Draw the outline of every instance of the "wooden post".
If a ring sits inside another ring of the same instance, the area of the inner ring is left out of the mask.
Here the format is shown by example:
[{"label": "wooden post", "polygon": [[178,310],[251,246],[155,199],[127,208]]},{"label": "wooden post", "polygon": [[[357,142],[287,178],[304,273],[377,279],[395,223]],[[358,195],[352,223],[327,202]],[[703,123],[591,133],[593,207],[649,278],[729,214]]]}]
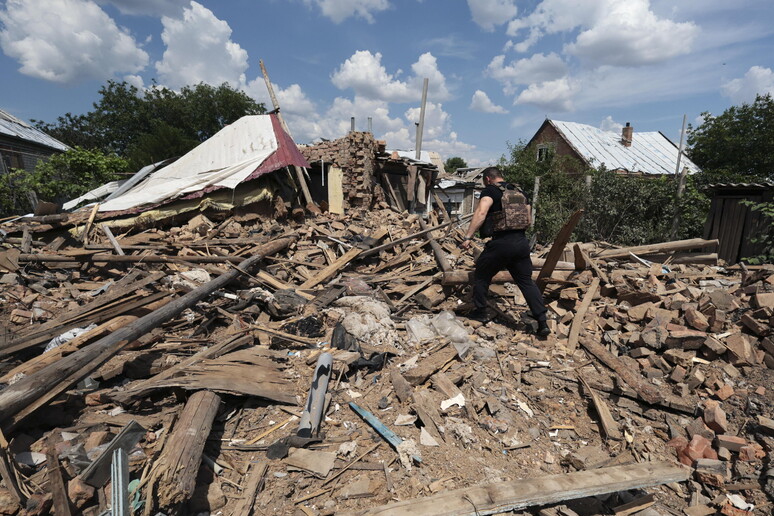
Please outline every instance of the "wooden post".
[{"label": "wooden post", "polygon": [[219,396],[209,391],[198,391],[189,398],[178,421],[166,443],[158,462],[160,469],[152,479],[160,488],[157,492],[159,507],[177,507],[189,499],[193,494],[204,448],[221,401]]},{"label": "wooden post", "polygon": [[126,345],[190,308],[214,292],[224,287],[239,276],[243,271],[248,272],[268,254],[273,254],[287,247],[298,238],[293,236],[276,239],[260,247],[256,255],[244,261],[237,267],[160,308],[101,339],[24,378],[0,391],[0,421],[5,421],[11,418],[19,411],[30,405],[60,383],[62,377],[72,385],[106,362]]},{"label": "wooden post", "polygon": [[[438,242],[433,238],[431,233],[428,233],[428,239],[435,258],[440,270],[443,272],[447,272],[451,270],[451,268],[446,255]],[[425,221],[420,218],[419,220],[419,224],[422,230],[426,230],[428,227]]]},{"label": "wooden post", "polygon": [[417,128],[416,147],[416,154],[415,156],[418,161],[421,159],[421,150],[423,134],[424,122],[426,107],[427,94],[429,82],[429,78],[424,78],[423,83],[423,88],[420,112],[419,124]]},{"label": "wooden post", "polygon": [[[284,131],[292,138],[292,135],[280,111],[280,107],[276,97],[267,71],[262,60],[259,60],[259,62],[265,82],[268,91],[279,121]],[[304,196],[307,206],[307,210],[316,215],[321,213],[319,209],[314,202],[309,191],[308,186],[304,177],[301,167],[293,166],[297,180]]]},{"label": "wooden post", "polygon": [[531,230],[534,226],[536,218],[537,208],[536,210],[537,205],[540,183],[540,176],[536,176],[534,182],[532,204],[531,202],[532,211],[532,215],[530,223],[530,228]]},{"label": "wooden post", "polygon": [[675,208],[675,212],[671,234],[671,239],[677,239],[681,217],[680,206],[680,201],[683,195],[685,186],[685,180],[687,173],[687,167],[683,167],[682,172],[680,170],[681,156],[682,158],[686,121],[687,115],[684,114],[682,125],[680,141],[676,163],[675,176],[679,175],[679,183],[677,189]]}]

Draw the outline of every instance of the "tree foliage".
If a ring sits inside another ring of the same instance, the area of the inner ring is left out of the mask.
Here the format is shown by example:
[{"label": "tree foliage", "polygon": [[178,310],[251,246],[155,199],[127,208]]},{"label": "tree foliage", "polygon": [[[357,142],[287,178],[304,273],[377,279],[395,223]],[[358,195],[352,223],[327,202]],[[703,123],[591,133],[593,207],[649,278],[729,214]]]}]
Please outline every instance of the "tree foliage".
[{"label": "tree foliage", "polygon": [[[148,154],[157,160],[175,156],[190,149],[194,144],[208,139],[223,127],[246,115],[266,113],[263,104],[256,102],[244,92],[234,89],[226,83],[216,87],[202,83],[184,87],[178,92],[156,85],[143,91],[125,82],[110,81],[99,90],[100,99],[93,105],[94,110],[82,115],[65,114],[52,123],[34,121],[36,127],[67,144],[126,157],[131,153],[135,160]],[[152,145],[151,139],[159,136],[172,144],[168,152],[160,154],[161,144]]]},{"label": "tree foliage", "polygon": [[444,168],[447,173],[453,173],[459,168],[467,168],[468,166],[466,162],[463,158],[454,156],[456,157],[451,157],[446,160],[444,164]]},{"label": "tree foliage", "polygon": [[730,107],[720,115],[714,116],[706,112],[702,114],[704,122],[696,128],[689,127],[688,146],[687,154],[704,172],[703,178],[708,182],[749,182],[774,177],[774,100],[771,95],[757,96],[753,103]]},{"label": "tree foliage", "polygon": [[76,147],[63,153],[51,156],[48,161],[40,161],[32,174],[22,170],[12,170],[7,174],[0,176],[0,214],[17,214],[32,210],[28,200],[27,192],[34,191],[40,200],[59,203],[72,199],[108,182],[115,180],[130,170],[126,160],[117,156],[105,154],[98,150],[90,150]]}]

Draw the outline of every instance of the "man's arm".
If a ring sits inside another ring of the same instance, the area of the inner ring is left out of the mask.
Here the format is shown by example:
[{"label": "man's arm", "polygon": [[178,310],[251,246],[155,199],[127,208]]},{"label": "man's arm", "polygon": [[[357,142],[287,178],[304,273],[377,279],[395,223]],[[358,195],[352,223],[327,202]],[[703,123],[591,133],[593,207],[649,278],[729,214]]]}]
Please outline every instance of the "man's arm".
[{"label": "man's arm", "polygon": [[493,200],[490,196],[485,196],[480,198],[479,202],[475,210],[467,231],[465,236],[466,240],[462,244],[462,248],[467,249],[470,245],[469,241],[482,225],[490,208],[493,204]]}]

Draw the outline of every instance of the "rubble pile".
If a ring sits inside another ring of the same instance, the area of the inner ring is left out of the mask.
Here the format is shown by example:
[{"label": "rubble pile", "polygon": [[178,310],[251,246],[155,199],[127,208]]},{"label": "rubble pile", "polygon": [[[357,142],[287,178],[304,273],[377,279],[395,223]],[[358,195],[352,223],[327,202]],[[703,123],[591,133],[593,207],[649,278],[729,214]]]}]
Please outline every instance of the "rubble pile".
[{"label": "rubble pile", "polygon": [[327,214],[300,222],[211,213],[165,228],[138,229],[114,236],[100,227],[79,227],[75,238],[45,220],[6,223],[0,257],[0,429],[0,514],[100,514],[119,503],[137,514],[409,514],[538,514],[771,515],[773,495],[774,395],[774,269],[647,262],[648,255],[684,249],[687,244],[660,244],[653,249],[613,250],[602,244],[569,244],[533,259],[549,309],[551,337],[536,338],[521,295],[505,274],[492,285],[494,320],[486,324],[466,319],[473,256],[459,249],[466,223],[399,213],[383,204],[371,210],[350,209],[344,217]]}]

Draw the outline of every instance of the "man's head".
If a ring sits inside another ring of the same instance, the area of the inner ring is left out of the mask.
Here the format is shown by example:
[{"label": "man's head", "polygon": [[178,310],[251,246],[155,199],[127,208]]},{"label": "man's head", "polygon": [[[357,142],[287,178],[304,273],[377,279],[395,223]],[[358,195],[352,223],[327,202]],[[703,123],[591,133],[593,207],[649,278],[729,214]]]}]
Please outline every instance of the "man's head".
[{"label": "man's head", "polygon": [[487,167],[483,172],[483,182],[485,186],[498,183],[504,180],[501,171],[496,167]]}]

